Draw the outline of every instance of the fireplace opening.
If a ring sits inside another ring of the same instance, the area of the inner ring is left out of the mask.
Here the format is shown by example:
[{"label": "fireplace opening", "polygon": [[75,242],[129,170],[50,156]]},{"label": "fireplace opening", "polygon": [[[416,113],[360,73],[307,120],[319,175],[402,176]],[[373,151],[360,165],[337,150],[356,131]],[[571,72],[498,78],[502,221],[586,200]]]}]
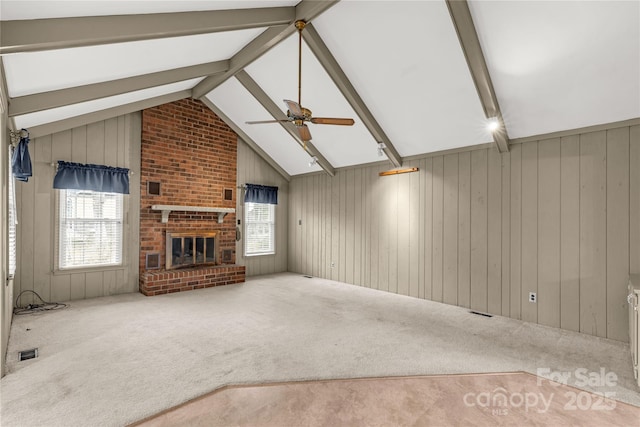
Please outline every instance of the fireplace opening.
[{"label": "fireplace opening", "polygon": [[166,249],[166,269],[171,269],[188,267],[200,265],[206,265],[217,264],[217,246],[216,231],[197,231],[193,232],[182,232],[178,233],[172,232],[167,232]]}]

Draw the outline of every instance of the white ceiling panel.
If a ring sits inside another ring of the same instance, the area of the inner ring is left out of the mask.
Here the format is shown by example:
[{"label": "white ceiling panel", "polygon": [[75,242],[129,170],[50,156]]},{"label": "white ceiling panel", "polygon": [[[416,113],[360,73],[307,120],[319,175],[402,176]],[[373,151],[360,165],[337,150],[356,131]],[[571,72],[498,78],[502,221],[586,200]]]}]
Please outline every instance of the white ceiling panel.
[{"label": "white ceiling panel", "polygon": [[119,0],[98,1],[94,0],[80,1],[76,0],[68,1],[51,0],[47,1],[29,0],[1,0],[0,5],[0,20],[17,20],[51,18],[91,16],[161,13],[195,11],[256,8],[287,6],[295,6],[299,1],[274,1],[270,0],[250,1],[238,0],[232,1],[210,0],[189,0],[185,1],[157,0],[139,0],[135,1]]},{"label": "white ceiling panel", "polygon": [[342,1],[314,20],[313,24],[360,95],[401,155],[406,156],[489,142],[493,139],[486,129],[485,117],[446,6],[443,1]]},{"label": "white ceiling panel", "polygon": [[562,1],[546,2],[530,1],[508,2],[488,1],[484,2],[471,2],[470,7],[510,138],[516,138],[640,117],[640,1]]},{"label": "white ceiling panel", "polygon": [[269,120],[273,118],[247,90],[234,78],[228,80],[205,96],[219,108],[274,160],[290,175],[295,175],[323,170],[317,165],[310,167],[308,165],[311,158],[289,134],[278,124],[247,125],[245,121],[256,120]]},{"label": "white ceiling panel", "polygon": [[27,129],[31,127],[61,120],[126,104],[180,91],[192,88],[196,84],[202,80],[199,78],[151,88],[86,102],[51,109],[23,115],[15,117],[16,127]]},{"label": "white ceiling panel", "polygon": [[[377,143],[366,128],[312,53],[303,41],[302,66],[302,105],[311,110],[314,117],[339,117],[354,118],[356,123],[352,126],[342,126],[309,124],[313,144],[334,167],[342,167],[381,160],[377,155]],[[275,103],[282,106],[282,111],[287,112],[283,99],[297,100],[298,86],[298,34],[296,33],[272,49],[246,68],[247,73],[254,79]]]},{"label": "white ceiling panel", "polygon": [[10,97],[14,97],[111,80],[203,63],[228,59],[265,29],[258,28],[244,30],[112,44],[5,55],[3,58]]}]

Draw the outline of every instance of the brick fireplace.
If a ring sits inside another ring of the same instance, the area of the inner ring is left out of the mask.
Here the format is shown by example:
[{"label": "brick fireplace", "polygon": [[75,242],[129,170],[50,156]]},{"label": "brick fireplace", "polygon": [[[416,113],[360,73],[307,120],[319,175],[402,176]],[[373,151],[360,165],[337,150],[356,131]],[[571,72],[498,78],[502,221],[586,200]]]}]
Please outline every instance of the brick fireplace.
[{"label": "brick fireplace", "polygon": [[[235,264],[236,194],[237,135],[202,102],[191,99],[185,99],[144,110],[142,114],[141,170],[140,259],[140,292],[149,296],[242,282],[245,278],[245,268]],[[180,237],[182,261],[178,268],[167,269],[167,256],[171,256],[173,248],[167,248],[167,234]],[[206,251],[204,262],[192,265],[185,264],[184,259],[202,259],[202,251]],[[214,236],[215,242],[212,253],[212,240],[207,241],[207,236]],[[163,212],[159,207],[171,206],[172,210]],[[205,236],[201,243],[197,236]],[[154,259],[154,263],[149,264],[147,259]],[[214,209],[225,210],[222,214]],[[187,236],[194,235],[193,241]]]}]

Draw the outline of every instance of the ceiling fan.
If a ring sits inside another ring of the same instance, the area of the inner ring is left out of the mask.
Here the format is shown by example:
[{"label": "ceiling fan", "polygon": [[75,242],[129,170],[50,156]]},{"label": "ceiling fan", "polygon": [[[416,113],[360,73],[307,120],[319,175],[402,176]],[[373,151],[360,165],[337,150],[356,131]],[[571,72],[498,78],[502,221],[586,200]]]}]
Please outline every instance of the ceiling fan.
[{"label": "ceiling fan", "polygon": [[302,47],[302,31],[306,25],[306,21],[299,20],[294,22],[299,34],[298,61],[298,102],[284,99],[284,101],[287,106],[287,119],[277,120],[251,121],[245,122],[249,124],[280,123],[290,122],[294,124],[303,143],[306,151],[306,142],[312,139],[309,129],[306,123],[336,125],[353,126],[354,120],[350,118],[341,118],[313,117],[311,110],[302,107],[301,102]]}]

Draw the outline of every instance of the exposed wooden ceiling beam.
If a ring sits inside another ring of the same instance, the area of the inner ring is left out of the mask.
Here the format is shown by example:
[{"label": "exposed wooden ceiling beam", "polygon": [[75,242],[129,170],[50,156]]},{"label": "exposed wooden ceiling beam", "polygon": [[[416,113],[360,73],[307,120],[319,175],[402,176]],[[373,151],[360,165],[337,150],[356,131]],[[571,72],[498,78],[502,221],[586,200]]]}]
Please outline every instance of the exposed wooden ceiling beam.
[{"label": "exposed wooden ceiling beam", "polygon": [[[280,120],[287,120],[287,116],[282,110],[262,89],[243,69],[235,75],[238,80],[275,119]],[[335,176],[335,169],[330,163],[310,141],[304,143],[300,138],[298,131],[293,123],[289,122],[280,123],[283,127],[296,141],[300,146],[306,149],[310,156],[315,156],[319,165],[331,176]]]},{"label": "exposed wooden ceiling beam", "polygon": [[[8,112],[8,101],[9,101],[7,84],[6,77],[4,71],[3,59],[0,55],[0,114],[5,114],[5,112]],[[14,118],[9,116],[7,122],[7,127],[12,130],[17,130]],[[7,129],[0,129],[0,132],[5,132]]]},{"label": "exposed wooden ceiling beam", "polygon": [[9,99],[9,116],[15,116],[67,105],[79,103],[121,94],[196,78],[218,74],[226,71],[229,67],[229,61],[224,60],[158,72],[115,80],[40,93],[13,98]]},{"label": "exposed wooden ceiling beam", "polygon": [[249,43],[230,59],[230,68],[224,73],[220,75],[212,76],[206,78],[193,88],[193,98],[202,98],[211,91],[241,70],[282,40],[291,32],[290,25],[278,25],[280,26],[271,27],[266,30],[256,38]]},{"label": "exposed wooden ceiling beam", "polygon": [[291,181],[291,176],[251,138],[235,123],[218,108],[210,99],[204,97],[200,100],[206,105],[221,119],[255,152],[282,176],[288,181]]},{"label": "exposed wooden ceiling beam", "polygon": [[318,1],[303,0],[295,6],[295,17],[290,20],[287,25],[272,26],[251,42],[230,59],[230,67],[228,71],[221,75],[208,77],[193,88],[193,98],[199,98],[203,97],[218,86],[254,61],[270,49],[297,31],[293,23],[298,19],[307,20],[308,22],[338,2],[333,0]]},{"label": "exposed wooden ceiling beam", "polygon": [[382,142],[387,147],[383,150],[391,162],[397,167],[402,166],[403,160],[386,134],[355,89],[330,51],[320,36],[311,23],[307,23],[303,32],[303,37],[312,51],[361,120],[378,143]]},{"label": "exposed wooden ceiling beam", "polygon": [[235,30],[273,26],[293,22],[297,14],[297,7],[276,7],[268,8],[240,9],[128,15],[79,17],[8,21],[3,21],[0,30],[0,54],[27,52],[123,42],[192,35]]},{"label": "exposed wooden ceiling beam", "polygon": [[308,22],[318,16],[331,7],[336,4],[340,0],[301,0],[295,7],[295,18],[289,23],[294,24],[298,20],[303,20]]},{"label": "exposed wooden ceiling beam", "polygon": [[493,133],[495,143],[499,152],[509,152],[509,139],[491,79],[467,2],[466,0],[445,0],[465,57],[487,119],[496,118],[499,123],[499,129]]},{"label": "exposed wooden ceiling beam", "polygon": [[191,90],[184,90],[126,104],[115,107],[65,119],[37,126],[33,126],[28,129],[31,137],[34,138],[66,130],[96,122],[131,113],[164,104],[191,97]]}]

